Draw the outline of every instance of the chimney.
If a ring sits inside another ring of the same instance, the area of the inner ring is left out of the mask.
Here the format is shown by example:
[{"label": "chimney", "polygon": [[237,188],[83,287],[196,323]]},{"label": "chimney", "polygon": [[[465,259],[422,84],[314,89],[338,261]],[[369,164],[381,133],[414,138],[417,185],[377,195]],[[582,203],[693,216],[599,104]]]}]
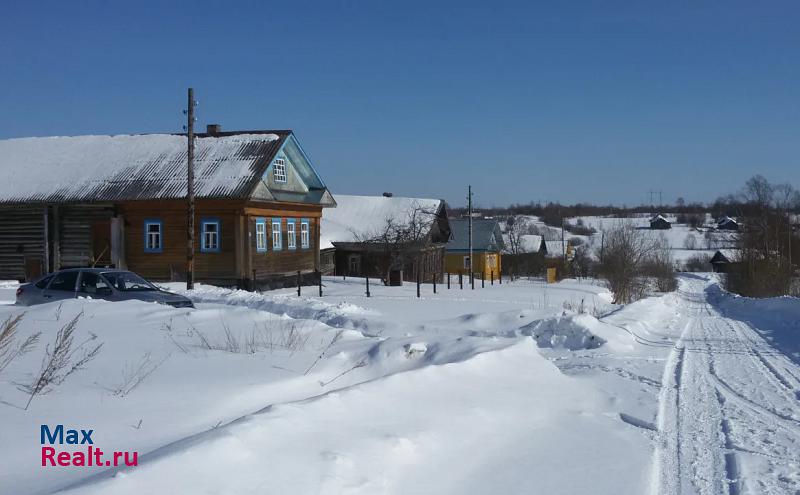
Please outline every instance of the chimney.
[{"label": "chimney", "polygon": [[208,124],[207,127],[207,134],[212,135],[216,135],[222,132],[222,128],[220,124]]},{"label": "chimney", "polygon": [[383,197],[385,197],[389,198],[393,197],[393,193],[391,192],[383,192]]}]

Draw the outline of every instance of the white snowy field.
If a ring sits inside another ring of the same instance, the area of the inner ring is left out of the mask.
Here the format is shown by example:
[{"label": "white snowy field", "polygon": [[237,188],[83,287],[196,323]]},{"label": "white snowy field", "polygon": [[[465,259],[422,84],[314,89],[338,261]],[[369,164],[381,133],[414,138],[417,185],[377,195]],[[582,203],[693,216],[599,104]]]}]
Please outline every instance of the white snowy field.
[{"label": "white snowy field", "polygon": [[[601,285],[571,280],[552,285],[526,280],[476,290],[425,286],[418,300],[413,283],[396,289],[371,284],[372,297],[365,298],[363,279],[326,279],[323,299],[309,286],[299,298],[291,289],[259,294],[202,286],[191,292],[198,309],[175,309],[147,303],[80,300],[23,308],[12,306],[14,283],[0,283],[0,320],[24,312],[17,338],[43,331],[39,346],[0,372],[0,493],[237,493],[435,493],[793,493],[800,488],[800,367],[800,303],[794,298],[753,301],[723,294],[710,276],[682,278],[679,292],[620,307],[610,305],[610,295]],[[28,398],[15,384],[30,382],[55,331],[81,312],[75,341],[103,342],[99,356],[48,394],[34,398],[28,410],[22,410]],[[139,466],[129,468],[41,467],[40,424],[94,430],[94,444],[104,450],[139,451]]]}]

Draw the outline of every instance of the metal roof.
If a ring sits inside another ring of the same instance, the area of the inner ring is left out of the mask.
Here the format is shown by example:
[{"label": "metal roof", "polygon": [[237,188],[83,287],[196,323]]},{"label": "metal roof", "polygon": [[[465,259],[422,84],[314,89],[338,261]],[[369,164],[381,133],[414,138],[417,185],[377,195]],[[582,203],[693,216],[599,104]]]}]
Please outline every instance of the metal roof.
[{"label": "metal roof", "polygon": [[[473,229],[472,241],[474,251],[501,251],[504,246],[502,233],[497,221],[490,219],[473,219],[472,223]],[[469,249],[469,230],[468,219],[464,218],[450,219],[450,224],[452,236],[446,247],[447,251],[461,251]]]},{"label": "metal roof", "polygon": [[[186,196],[187,139],[185,135],[163,134],[92,136],[26,138],[0,140],[0,171],[4,180],[0,182],[0,203],[53,202],[102,202],[153,199],[178,199]],[[213,135],[198,134],[195,144],[195,190],[198,198],[247,199],[262,182],[262,178],[274,156],[292,134],[289,130],[226,132]],[[326,191],[323,185],[306,197],[296,198],[304,202],[320,200]]]}]

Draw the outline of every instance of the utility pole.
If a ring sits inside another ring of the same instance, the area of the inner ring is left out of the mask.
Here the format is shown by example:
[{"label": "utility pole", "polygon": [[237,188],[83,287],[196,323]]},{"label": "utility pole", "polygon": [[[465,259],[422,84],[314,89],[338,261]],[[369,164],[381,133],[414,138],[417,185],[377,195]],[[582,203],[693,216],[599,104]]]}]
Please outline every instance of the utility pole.
[{"label": "utility pole", "polygon": [[474,289],[473,272],[473,237],[472,214],[473,216],[472,207],[472,199],[471,184],[468,187],[468,226],[469,248],[469,261],[470,279]]},{"label": "utility pole", "polygon": [[187,226],[187,253],[186,284],[187,290],[193,289],[194,283],[194,243],[195,221],[195,202],[194,179],[194,170],[193,166],[194,156],[194,112],[196,104],[193,88],[188,88],[187,121],[187,136],[188,140],[187,159],[187,201],[188,205]]}]

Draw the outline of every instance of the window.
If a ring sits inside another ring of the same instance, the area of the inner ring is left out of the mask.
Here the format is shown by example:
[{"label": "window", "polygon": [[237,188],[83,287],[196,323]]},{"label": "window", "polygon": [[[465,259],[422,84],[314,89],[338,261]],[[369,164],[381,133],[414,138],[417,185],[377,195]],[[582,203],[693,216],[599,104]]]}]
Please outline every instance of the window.
[{"label": "window", "polygon": [[102,275],[115,288],[120,291],[158,291],[159,289],[147,281],[136,274],[131,272],[119,271],[114,272],[103,272]]},{"label": "window", "polygon": [[285,160],[281,158],[277,158],[274,163],[274,180],[277,182],[286,182],[287,180]]},{"label": "window", "polygon": [[49,285],[48,290],[69,291],[74,293],[79,271],[66,271],[57,274]]},{"label": "window", "polygon": [[300,232],[301,242],[301,248],[305,249],[309,248],[310,244],[310,228],[309,230],[310,225],[308,219],[301,219],[301,228]]},{"label": "window", "polygon": [[144,224],[144,252],[151,253],[158,253],[162,252],[162,224],[161,220],[155,219],[145,219]]},{"label": "window", "polygon": [[39,281],[35,283],[35,286],[40,289],[43,289],[47,287],[47,285],[53,277],[53,275],[51,275],[43,278]]},{"label": "window", "polygon": [[272,218],[272,236],[273,250],[282,250],[282,239],[281,224],[282,222],[280,218]]},{"label": "window", "polygon": [[96,273],[83,271],[81,274],[79,285],[79,292],[87,294],[94,295],[99,293],[109,295],[111,294],[111,288],[105,280]]},{"label": "window", "polygon": [[201,252],[220,252],[220,221],[215,219],[206,219],[201,221]]},{"label": "window", "polygon": [[267,241],[266,222],[266,218],[256,218],[256,252],[263,252],[267,251]]},{"label": "window", "polygon": [[349,275],[355,276],[360,274],[360,259],[358,255],[351,255],[349,259]]},{"label": "window", "polygon": [[470,257],[468,256],[464,256],[463,261],[463,266],[465,270],[469,270],[470,268]]},{"label": "window", "polygon": [[296,249],[296,224],[294,219],[287,219],[287,245],[288,249],[292,250]]}]

